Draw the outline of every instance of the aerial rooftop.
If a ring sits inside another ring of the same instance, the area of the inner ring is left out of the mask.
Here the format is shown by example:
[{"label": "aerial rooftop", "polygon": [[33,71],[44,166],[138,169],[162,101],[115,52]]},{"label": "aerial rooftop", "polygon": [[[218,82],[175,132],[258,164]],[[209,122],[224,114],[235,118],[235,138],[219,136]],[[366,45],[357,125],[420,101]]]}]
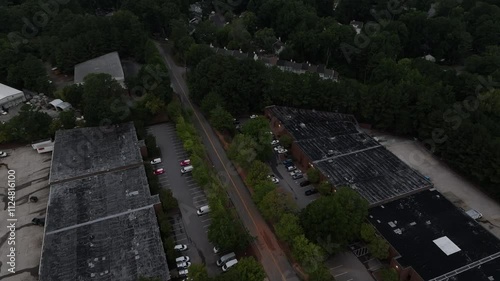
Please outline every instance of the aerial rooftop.
[{"label": "aerial rooftop", "polygon": [[61,130],[56,132],[50,177],[50,183],[53,183],[75,177],[88,175],[120,168],[126,166],[142,164],[142,159],[139,148],[135,129],[132,122],[106,127],[79,128],[68,130]]},{"label": "aerial rooftop", "polygon": [[[425,281],[451,280],[456,281],[497,280],[499,279],[488,279],[488,276],[499,276],[500,262],[500,241],[435,190],[428,190],[373,208],[369,209],[369,220],[385,238],[398,252],[401,256],[396,260],[404,267],[412,267]],[[476,276],[483,276],[477,279]]]},{"label": "aerial rooftop", "polygon": [[51,185],[50,199],[48,206],[48,211],[52,213],[61,213],[66,215],[60,217],[52,216],[48,217],[46,223],[46,232],[52,232],[61,229],[90,222],[100,218],[113,216],[146,206],[149,206],[159,202],[157,197],[151,197],[144,167],[139,166],[133,168],[98,174],[86,177],[54,184]]},{"label": "aerial rooftop", "polygon": [[78,84],[84,82],[84,78],[89,74],[96,73],[103,73],[111,75],[113,78],[121,83],[124,79],[124,74],[122,66],[118,52],[112,52],[75,65],[74,74],[74,83]]},{"label": "aerial rooftop", "polygon": [[429,188],[433,185],[423,176],[408,166],[367,134],[359,131],[356,119],[351,115],[336,113],[275,106],[266,108],[293,137],[295,142],[308,157],[313,165],[321,171],[324,176],[328,177],[330,182],[336,186],[349,186],[354,189],[373,206],[380,204]]},{"label": "aerial rooftop", "polygon": [[[120,215],[97,219],[88,224],[61,229],[53,232],[45,232],[40,269],[40,281],[98,280],[115,281],[137,281],[140,276],[160,277],[160,280],[168,280],[169,273],[155,215],[154,209],[152,207],[139,209]],[[49,212],[49,216],[62,216],[62,213]],[[74,207],[79,208],[76,201]]]},{"label": "aerial rooftop", "polygon": [[[50,194],[47,209],[45,232],[40,263],[40,281],[86,280],[135,281],[140,277],[156,277],[163,281],[170,280],[169,271],[165,256],[155,213],[154,205],[160,203],[158,195],[151,196],[133,123],[126,123],[106,129],[92,127],[58,131],[55,140],[55,148],[52,161]],[[70,164],[65,163],[70,158]]]}]

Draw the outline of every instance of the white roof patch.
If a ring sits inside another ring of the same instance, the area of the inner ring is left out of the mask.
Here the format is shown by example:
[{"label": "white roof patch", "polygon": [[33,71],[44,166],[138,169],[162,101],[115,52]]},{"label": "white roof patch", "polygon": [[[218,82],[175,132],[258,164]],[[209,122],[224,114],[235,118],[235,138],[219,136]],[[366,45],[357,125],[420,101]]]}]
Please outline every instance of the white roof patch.
[{"label": "white roof patch", "polygon": [[434,243],[448,256],[450,255],[458,252],[462,250],[455,244],[446,236],[443,236],[443,237],[433,240]]}]

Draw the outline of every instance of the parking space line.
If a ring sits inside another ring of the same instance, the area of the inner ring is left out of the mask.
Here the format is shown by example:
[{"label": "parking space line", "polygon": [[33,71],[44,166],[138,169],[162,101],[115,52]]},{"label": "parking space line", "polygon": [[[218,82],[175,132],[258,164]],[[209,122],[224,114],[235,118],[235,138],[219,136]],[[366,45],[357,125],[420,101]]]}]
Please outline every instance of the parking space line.
[{"label": "parking space line", "polygon": [[346,274],[349,272],[345,272],[341,273],[333,276],[336,278],[339,276],[341,276]]},{"label": "parking space line", "polygon": [[210,226],[212,224],[206,224],[208,225],[204,225],[203,228],[206,228]]},{"label": "parking space line", "polygon": [[209,218],[205,220],[202,220],[202,222],[210,221],[212,219],[210,218]]},{"label": "parking space line", "polygon": [[193,199],[201,197],[205,197],[205,195],[203,194],[201,195],[193,196]]},{"label": "parking space line", "polygon": [[176,242],[184,241],[185,240],[189,240],[187,238],[184,238],[176,240]]},{"label": "parking space line", "polygon": [[197,191],[192,191],[192,193],[191,191],[192,195],[199,193],[203,193],[203,190],[201,190],[198,188],[193,188],[189,190],[192,190],[193,189]]},{"label": "parking space line", "polygon": [[344,265],[340,265],[338,266],[336,266],[329,269],[332,270],[343,266]]}]

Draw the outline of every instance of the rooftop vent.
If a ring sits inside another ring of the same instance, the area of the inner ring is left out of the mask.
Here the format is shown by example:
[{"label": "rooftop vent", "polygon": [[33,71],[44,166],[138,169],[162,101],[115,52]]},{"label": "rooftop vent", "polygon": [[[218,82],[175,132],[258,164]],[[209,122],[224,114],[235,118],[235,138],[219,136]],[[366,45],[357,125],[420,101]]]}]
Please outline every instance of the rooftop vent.
[{"label": "rooftop vent", "polygon": [[302,128],[306,128],[306,125],[304,123],[300,123],[300,127]]},{"label": "rooftop vent", "polygon": [[397,234],[401,235],[402,233],[401,229],[397,228],[399,229],[395,229],[394,232]]},{"label": "rooftop vent", "polygon": [[416,225],[416,222],[411,222],[410,225],[412,226]]},{"label": "rooftop vent", "polygon": [[396,224],[393,222],[391,221],[387,223],[393,228],[396,227]]}]

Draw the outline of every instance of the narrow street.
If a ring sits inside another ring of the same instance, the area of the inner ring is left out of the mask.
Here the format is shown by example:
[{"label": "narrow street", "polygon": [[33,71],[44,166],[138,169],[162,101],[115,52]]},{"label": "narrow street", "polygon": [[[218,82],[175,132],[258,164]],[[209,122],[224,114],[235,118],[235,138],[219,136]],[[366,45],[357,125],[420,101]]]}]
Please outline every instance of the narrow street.
[{"label": "narrow street", "polygon": [[170,55],[164,49],[160,44],[156,43],[158,48],[166,63],[169,70],[170,78],[175,92],[179,94],[181,101],[185,107],[192,108],[194,115],[194,124],[202,137],[210,158],[213,164],[218,171],[221,178],[225,179],[225,183],[228,187],[228,193],[243,223],[253,237],[257,237],[253,244],[259,259],[270,281],[275,281],[279,280],[288,281],[299,281],[291,265],[279,245],[274,234],[266,223],[253,202],[249,193],[246,187],[227,157],[223,148],[208,122],[200,112],[197,107],[190,102],[188,88],[184,78],[185,68],[177,66]]}]

